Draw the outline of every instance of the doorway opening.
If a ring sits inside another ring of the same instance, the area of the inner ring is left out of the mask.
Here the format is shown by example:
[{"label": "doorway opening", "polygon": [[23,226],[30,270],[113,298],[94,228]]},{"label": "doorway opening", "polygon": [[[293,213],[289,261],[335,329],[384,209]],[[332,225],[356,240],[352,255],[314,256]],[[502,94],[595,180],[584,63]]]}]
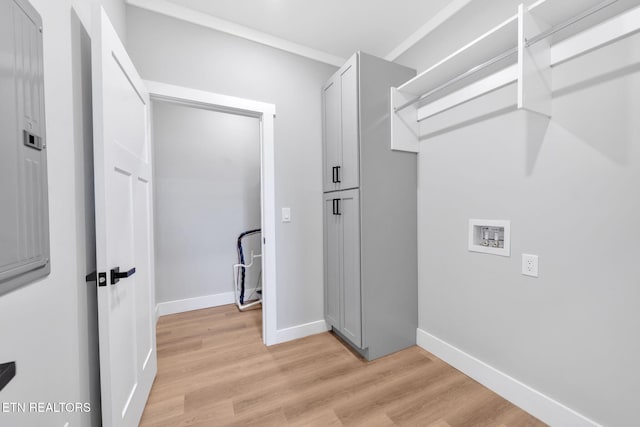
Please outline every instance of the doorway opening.
[{"label": "doorway opening", "polygon": [[268,345],[274,342],[276,333],[275,304],[275,245],[274,137],[273,132],[275,106],[264,103],[155,82],[146,81],[152,103],[152,136],[154,151],[156,271],[157,316],[167,314],[240,302],[243,308],[252,309],[259,306],[251,303],[262,299],[262,341]]}]

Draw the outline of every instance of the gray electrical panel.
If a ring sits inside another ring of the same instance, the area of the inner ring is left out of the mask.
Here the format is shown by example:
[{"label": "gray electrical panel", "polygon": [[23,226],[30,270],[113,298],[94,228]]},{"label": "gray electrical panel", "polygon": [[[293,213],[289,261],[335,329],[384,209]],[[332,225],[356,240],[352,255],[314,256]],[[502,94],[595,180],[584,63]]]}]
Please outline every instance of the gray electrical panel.
[{"label": "gray electrical panel", "polygon": [[42,20],[34,8],[25,0],[0,0],[0,250],[0,295],[45,276],[50,273],[50,261],[47,184],[43,65]]}]

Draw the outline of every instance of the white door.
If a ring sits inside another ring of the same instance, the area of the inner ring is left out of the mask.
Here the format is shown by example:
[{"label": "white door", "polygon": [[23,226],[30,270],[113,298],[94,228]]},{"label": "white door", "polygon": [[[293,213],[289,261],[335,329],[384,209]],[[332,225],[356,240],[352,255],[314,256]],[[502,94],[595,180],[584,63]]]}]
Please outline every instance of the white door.
[{"label": "white door", "polygon": [[[96,222],[100,364],[103,426],[107,427],[116,426],[137,426],[145,406],[157,369],[153,306],[154,302],[152,198],[152,178],[150,146],[149,97],[134,67],[103,10],[95,21],[92,45]],[[122,276],[116,284],[118,267]]]}]

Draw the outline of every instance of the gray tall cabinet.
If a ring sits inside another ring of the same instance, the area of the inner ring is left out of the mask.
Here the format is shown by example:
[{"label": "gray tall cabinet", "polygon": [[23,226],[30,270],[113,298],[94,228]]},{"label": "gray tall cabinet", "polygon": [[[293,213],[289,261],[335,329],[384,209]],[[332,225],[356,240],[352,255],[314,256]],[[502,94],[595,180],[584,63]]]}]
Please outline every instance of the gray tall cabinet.
[{"label": "gray tall cabinet", "polygon": [[367,359],[375,359],[415,344],[417,323],[417,161],[415,153],[390,151],[390,127],[389,110],[390,87],[396,87],[415,76],[414,70],[359,52],[337,71],[322,88],[323,112],[325,319],[333,330]]}]

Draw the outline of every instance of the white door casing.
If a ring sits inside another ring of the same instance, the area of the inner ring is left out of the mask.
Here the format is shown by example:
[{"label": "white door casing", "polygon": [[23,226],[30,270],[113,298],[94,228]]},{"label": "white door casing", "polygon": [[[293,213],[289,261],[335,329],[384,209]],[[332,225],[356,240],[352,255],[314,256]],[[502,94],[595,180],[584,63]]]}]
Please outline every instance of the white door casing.
[{"label": "white door casing", "polygon": [[275,146],[274,125],[276,110],[275,105],[258,101],[225,95],[153,81],[144,81],[152,100],[157,101],[174,103],[221,112],[258,118],[260,122],[261,160],[261,224],[263,241],[262,248],[262,263],[263,293],[262,314],[263,342],[267,345],[277,344],[291,338],[281,334],[277,328],[277,321],[276,238],[275,171]]},{"label": "white door casing", "polygon": [[[154,312],[153,210],[152,195],[152,170],[150,146],[149,95],[103,9],[101,7],[95,16],[92,52],[93,100],[97,264],[98,272],[106,272],[106,283],[98,283],[99,344],[103,423],[105,427],[138,425],[157,371]],[[123,272],[136,268],[134,274],[112,285],[113,271],[117,267]]]}]

